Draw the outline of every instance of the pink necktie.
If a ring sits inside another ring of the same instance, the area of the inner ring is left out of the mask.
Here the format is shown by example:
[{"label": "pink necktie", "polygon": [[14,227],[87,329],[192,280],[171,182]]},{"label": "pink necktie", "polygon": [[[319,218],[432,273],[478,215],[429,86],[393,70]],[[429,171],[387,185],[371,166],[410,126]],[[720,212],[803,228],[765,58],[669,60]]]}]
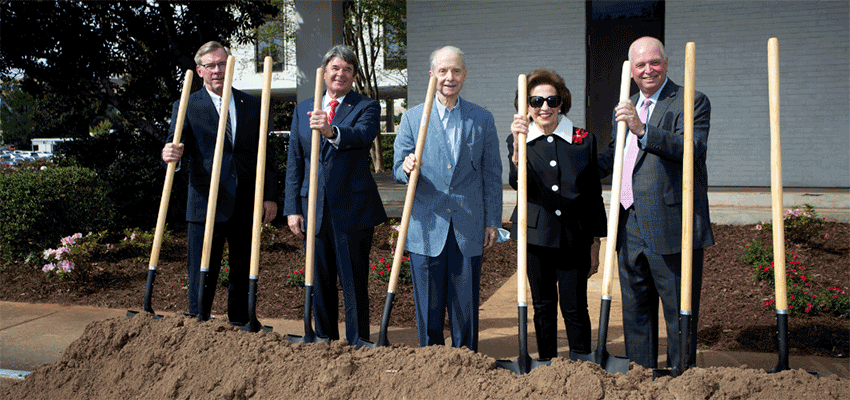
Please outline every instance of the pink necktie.
[{"label": "pink necktie", "polygon": [[329,104],[330,106],[330,110],[328,114],[328,123],[331,124],[335,114],[335,110],[340,101],[335,100],[332,100]]},{"label": "pink necktie", "polygon": [[[621,188],[621,203],[624,209],[628,209],[634,202],[632,182],[632,177],[638,152],[637,136],[629,133],[628,138],[629,142],[627,147],[628,149],[624,159],[622,183]],[[642,123],[646,123],[649,107],[652,101],[645,99],[639,112],[639,117]]]}]

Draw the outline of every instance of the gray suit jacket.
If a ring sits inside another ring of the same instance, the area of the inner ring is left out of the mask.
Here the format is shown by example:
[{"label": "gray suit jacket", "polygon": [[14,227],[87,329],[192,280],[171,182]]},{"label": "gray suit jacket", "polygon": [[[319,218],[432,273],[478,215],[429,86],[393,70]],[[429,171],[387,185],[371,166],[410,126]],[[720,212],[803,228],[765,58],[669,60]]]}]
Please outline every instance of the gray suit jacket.
[{"label": "gray suit jacket", "polygon": [[[665,255],[681,253],[682,191],[682,167],[684,140],[684,97],[683,88],[668,80],[660,95],[646,128],[646,146],[639,150],[633,174],[634,206],[640,231],[651,250]],[[703,93],[695,92],[694,131],[694,194],[693,249],[699,249],[715,244],[710,222],[707,194],[707,180],[706,153],[710,122],[710,101]],[[613,168],[616,136],[616,120],[609,148],[600,154],[598,160],[601,178],[611,173]],[[618,242],[625,237],[624,232],[618,232]],[[630,98],[634,104],[639,99],[637,94]]]},{"label": "gray suit jacket", "polygon": [[[502,210],[502,170],[496,128],[492,114],[484,108],[459,98],[461,117],[461,141],[457,159],[453,158],[436,106],[431,111],[420,172],[409,225],[406,249],[411,252],[434,257],[441,253],[447,239],[450,222],[453,228],[460,250],[465,257],[480,256],[483,251],[483,235],[485,227],[500,227]],[[404,113],[394,145],[394,179],[400,183],[408,183],[408,177],[403,170],[402,165],[405,157],[414,152],[424,105],[420,104]]]}]

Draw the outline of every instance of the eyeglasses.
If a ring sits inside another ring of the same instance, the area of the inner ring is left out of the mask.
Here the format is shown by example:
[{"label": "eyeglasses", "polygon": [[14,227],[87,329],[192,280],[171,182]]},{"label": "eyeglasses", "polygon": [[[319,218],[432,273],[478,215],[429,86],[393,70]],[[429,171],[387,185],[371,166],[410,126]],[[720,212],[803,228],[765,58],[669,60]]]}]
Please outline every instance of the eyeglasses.
[{"label": "eyeglasses", "polygon": [[221,61],[223,62],[214,63],[200,64],[200,65],[208,70],[214,70],[216,66],[223,70],[226,68],[227,62],[225,61]]},{"label": "eyeglasses", "polygon": [[530,96],[528,99],[528,104],[533,108],[538,108],[542,107],[543,103],[547,102],[550,108],[554,108],[558,107],[561,103],[562,99],[560,95],[555,95],[545,98],[538,96]]}]

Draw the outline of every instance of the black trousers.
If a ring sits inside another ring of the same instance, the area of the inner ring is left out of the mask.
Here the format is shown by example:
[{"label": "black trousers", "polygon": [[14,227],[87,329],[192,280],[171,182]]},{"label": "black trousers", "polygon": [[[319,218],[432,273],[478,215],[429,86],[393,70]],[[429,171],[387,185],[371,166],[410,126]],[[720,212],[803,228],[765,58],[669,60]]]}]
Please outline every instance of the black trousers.
[{"label": "black trousers", "polygon": [[570,350],[587,353],[591,351],[591,325],[588,312],[587,289],[588,273],[591,266],[590,253],[591,243],[565,248],[552,248],[529,244],[527,252],[528,277],[533,299],[535,333],[537,338],[539,358],[544,359],[558,357],[557,332],[557,309],[560,304],[568,338]]}]

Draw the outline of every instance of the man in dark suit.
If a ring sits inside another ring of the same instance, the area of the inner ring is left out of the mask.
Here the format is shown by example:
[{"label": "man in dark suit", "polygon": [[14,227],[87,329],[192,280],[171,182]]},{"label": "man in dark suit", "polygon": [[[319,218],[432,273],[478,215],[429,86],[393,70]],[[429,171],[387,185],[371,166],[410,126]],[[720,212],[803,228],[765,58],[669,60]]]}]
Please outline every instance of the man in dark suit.
[{"label": "man in dark suit", "polygon": [[[615,122],[625,121],[630,129],[626,141],[617,245],[621,288],[623,297],[623,318],[627,354],[630,360],[648,368],[657,368],[658,340],[658,297],[661,299],[668,334],[667,367],[678,365],[681,350],[678,341],[680,292],[684,104],[682,88],[666,78],[668,62],[662,43],[652,37],[642,37],[630,46],[631,75],[641,92],[615,107]],[[703,268],[703,248],[715,244],[710,224],[707,190],[706,155],[710,115],[710,102],[704,94],[696,91],[694,118],[694,215],[692,306],[691,332],[696,333]],[[616,137],[612,137],[609,148],[598,157],[602,177],[610,174],[613,168]],[[689,350],[691,365],[695,362],[695,346]]]},{"label": "man in dark suit", "polygon": [[359,70],[358,60],[350,46],[336,45],[327,52],[323,59],[325,90],[321,111],[313,111],[314,101],[313,97],[302,102],[295,108],[289,141],[284,212],[288,219],[289,228],[296,234],[303,235],[306,229],[304,216],[308,207],[309,179],[312,129],[319,129],[322,137],[318,170],[314,292],[313,312],[317,336],[338,340],[338,311],[337,274],[342,285],[345,309],[346,338],[351,346],[357,346],[360,339],[369,340],[368,270],[374,227],[387,219],[377,187],[369,167],[370,158],[369,149],[379,130],[380,104],[351,90],[354,79]]},{"label": "man in dark suit", "polygon": [[[186,217],[188,223],[187,266],[189,277],[189,314],[208,318],[213,301],[225,240],[229,245],[229,261],[228,316],[231,323],[244,324],[248,322],[248,295],[250,252],[254,195],[260,121],[260,102],[256,98],[234,89],[229,100],[229,130],[224,147],[212,245],[204,299],[198,299],[200,267],[203,245],[208,198],[224,83],[226,64],[229,51],[219,43],[213,41],[202,45],[195,55],[196,72],[203,79],[204,87],[190,96],[182,132],[181,143],[177,145],[171,143],[177,121],[179,102],[174,102],[168,141],[162,152],[162,161],[169,162],[185,159],[189,166],[189,184]],[[277,213],[277,180],[271,164],[267,162],[263,192],[264,222],[269,223]]]}]

